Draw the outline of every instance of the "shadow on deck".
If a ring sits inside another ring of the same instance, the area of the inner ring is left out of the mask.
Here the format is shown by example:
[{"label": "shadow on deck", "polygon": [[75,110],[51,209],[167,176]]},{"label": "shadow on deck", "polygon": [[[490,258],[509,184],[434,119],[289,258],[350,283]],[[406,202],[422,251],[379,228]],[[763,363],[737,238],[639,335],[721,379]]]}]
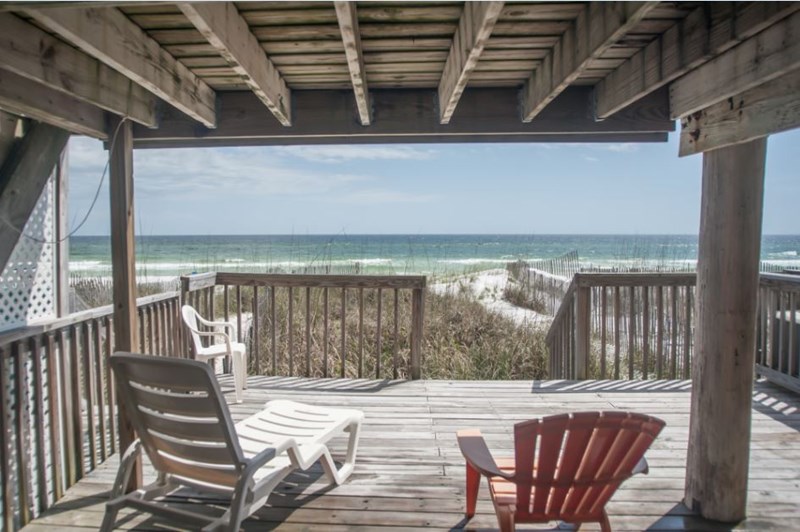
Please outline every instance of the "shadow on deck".
[{"label": "shadow on deck", "polygon": [[[345,485],[334,488],[327,486],[320,467],[292,475],[273,493],[267,505],[245,523],[245,530],[343,530],[389,528],[408,530],[497,529],[488,494],[482,493],[477,516],[468,523],[463,522],[464,465],[455,441],[456,429],[479,426],[496,455],[512,452],[513,424],[524,419],[568,411],[622,409],[645,412],[665,419],[667,427],[648,453],[651,474],[626,481],[608,507],[614,530],[731,530],[734,526],[697,519],[682,504],[689,419],[690,382],[686,381],[537,381],[531,386],[531,381],[408,381],[251,377],[244,403],[230,406],[236,421],[258,410],[265,401],[279,398],[362,409],[367,414],[355,473]],[[754,390],[748,520],[734,527],[738,530],[795,530],[800,512],[800,398],[761,381]],[[117,463],[116,455],[69,490],[62,500],[24,530],[88,530],[98,528]],[[174,529],[177,524],[128,510],[121,513],[117,526],[124,529]],[[197,505],[212,513],[222,513],[226,501],[187,491],[172,499],[175,503]],[[227,375],[221,379],[228,400],[232,400],[232,381]],[[334,456],[342,456],[346,441],[333,441]],[[146,480],[154,475],[146,467]]]}]

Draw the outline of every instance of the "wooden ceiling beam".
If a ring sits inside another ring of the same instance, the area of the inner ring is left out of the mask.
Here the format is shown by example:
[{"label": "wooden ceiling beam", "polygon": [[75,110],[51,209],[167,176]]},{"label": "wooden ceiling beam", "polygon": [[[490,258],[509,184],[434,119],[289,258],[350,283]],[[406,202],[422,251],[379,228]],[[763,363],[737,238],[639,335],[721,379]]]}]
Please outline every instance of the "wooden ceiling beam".
[{"label": "wooden ceiling beam", "polygon": [[296,118],[292,128],[285,128],[269,118],[269,113],[250,91],[219,92],[218,128],[204,131],[184,116],[174,112],[163,117],[161,126],[157,130],[135,127],[134,132],[136,147],[251,144],[370,143],[378,139],[385,142],[427,142],[450,141],[459,137],[462,142],[508,142],[526,140],[533,142],[561,135],[565,142],[601,141],[607,134],[618,140],[621,134],[629,138],[654,133],[659,141],[666,137],[660,134],[674,130],[674,122],[668,119],[667,89],[652,94],[606,121],[596,122],[592,115],[591,87],[569,87],[532,123],[520,122],[516,89],[465,89],[461,99],[458,120],[446,125],[440,124],[435,89],[372,90],[371,95],[374,122],[368,129],[353,120],[354,96],[351,90],[299,90],[293,95]]},{"label": "wooden ceiling beam", "polygon": [[672,118],[677,119],[700,110],[800,68],[800,12],[796,12],[688,73],[670,85],[670,113]]},{"label": "wooden ceiling beam", "polygon": [[604,119],[649,93],[671,82],[714,57],[800,9],[800,2],[753,2],[747,3],[721,2],[699,7],[621,65],[596,85],[597,118]]},{"label": "wooden ceiling beam", "polygon": [[349,1],[336,1],[334,4],[343,42],[360,121],[362,126],[368,126],[371,122],[371,113],[368,87],[360,36],[355,2]]},{"label": "wooden ceiling beam", "polygon": [[544,60],[542,65],[533,72],[526,83],[522,93],[523,121],[530,122],[557,96],[586,70],[593,59],[598,58],[645,17],[650,10],[657,6],[659,2],[590,2],[585,7]]},{"label": "wooden ceiling beam", "polygon": [[685,156],[746,142],[772,134],[800,127],[800,68],[790,73],[708,107],[701,111],[688,115],[681,120],[681,129],[679,155]]},{"label": "wooden ceiling beam", "polygon": [[126,117],[148,127],[157,126],[156,109],[157,98],[144,88],[104,64],[12,14],[0,12],[0,67],[111,112]]},{"label": "wooden ceiling beam", "polygon": [[114,8],[68,8],[64,9],[29,9],[25,12],[38,22],[88,54],[119,72],[207,127],[215,128],[215,93],[211,88],[171,55],[120,11]]},{"label": "wooden ceiling beam", "polygon": [[242,77],[244,82],[268,108],[279,122],[285,126],[291,126],[291,93],[280,73],[268,57],[245,21],[232,2],[200,2],[178,4],[181,10],[208,41],[228,62],[231,67]]},{"label": "wooden ceiling beam", "polygon": [[477,65],[481,55],[504,6],[504,2],[498,1],[480,1],[478,2],[466,2],[446,60],[442,76],[438,88],[438,94],[441,124],[448,124],[455,110],[462,93],[466,87],[471,74]]},{"label": "wooden ceiling beam", "polygon": [[100,139],[106,139],[106,114],[101,108],[92,105],[8,71],[0,70],[0,108],[13,113],[53,125],[74,133]]}]

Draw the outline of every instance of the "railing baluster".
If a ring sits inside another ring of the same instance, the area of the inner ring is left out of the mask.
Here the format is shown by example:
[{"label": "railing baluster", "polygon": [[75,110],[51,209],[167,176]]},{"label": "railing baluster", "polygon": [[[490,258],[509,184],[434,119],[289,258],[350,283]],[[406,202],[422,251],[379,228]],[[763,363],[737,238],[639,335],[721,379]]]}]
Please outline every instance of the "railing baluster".
[{"label": "railing baluster", "polygon": [[29,338],[29,345],[33,369],[34,386],[32,390],[34,399],[35,421],[33,425],[36,432],[36,462],[37,484],[38,488],[37,497],[39,503],[37,510],[41,511],[49,507],[46,459],[46,439],[45,426],[47,422],[45,417],[44,384],[44,366],[42,362],[42,349],[41,338],[38,334]]},{"label": "railing baluster", "polygon": [[[259,337],[259,322],[258,287],[253,285],[252,296],[252,308],[251,343],[251,351],[250,355],[252,359],[252,363],[255,375],[260,375]],[[272,294],[272,303],[271,307],[272,313],[272,321],[273,335],[275,329],[274,294]],[[273,367],[275,363],[275,344],[273,336],[272,354],[273,358]],[[273,373],[274,375],[274,366]]]},{"label": "railing baluster", "polygon": [[305,312],[306,316],[305,325],[305,345],[306,349],[305,372],[305,377],[311,377],[311,287],[306,286],[305,295],[306,308]]},{"label": "railing baluster", "polygon": [[15,342],[13,346],[15,371],[15,391],[16,400],[15,417],[16,425],[15,429],[16,439],[17,482],[20,521],[23,526],[29,522],[32,517],[32,476],[30,426],[28,403],[28,375],[25,362],[26,352],[20,342]]},{"label": "railing baluster", "polygon": [[785,293],[779,291],[778,296],[779,318],[778,322],[779,326],[778,339],[778,371],[785,373],[787,368],[787,356],[786,342],[788,333],[786,319],[787,321],[787,298]]},{"label": "railing baluster", "polygon": [[294,314],[293,310],[294,304],[294,291],[291,285],[288,289],[288,322],[287,326],[288,344],[288,358],[289,376],[294,376],[294,350],[293,346]]},{"label": "railing baluster", "polygon": [[631,286],[629,289],[629,309],[628,332],[628,379],[632,380],[634,377],[634,366],[636,342],[636,318],[635,295],[635,287]]},{"label": "railing baluster", "polygon": [[7,349],[0,347],[0,418],[2,430],[2,444],[0,448],[0,471],[2,475],[3,505],[3,514],[4,530],[9,531],[14,530],[14,517],[16,513],[14,504],[15,490],[12,480],[13,462],[15,454],[13,447],[13,427],[8,422],[10,415],[9,397],[10,393],[10,366],[12,362]]},{"label": "railing baluster", "polygon": [[93,320],[94,328],[94,360],[93,365],[96,365],[95,378],[96,376],[96,391],[98,415],[100,452],[101,462],[106,460],[108,456],[106,438],[106,423],[104,389],[104,379],[103,362],[102,339],[101,320]]},{"label": "railing baluster", "polygon": [[73,326],[70,331],[71,333],[70,351],[72,409],[70,413],[73,420],[73,454],[76,460],[75,469],[76,480],[80,480],[85,474],[85,466],[84,462],[85,456],[83,445],[83,427],[81,397],[82,399],[80,361],[78,343],[78,330],[77,326]]},{"label": "railing baluster", "polygon": [[678,331],[678,324],[679,320],[677,302],[678,286],[672,286],[670,291],[671,293],[671,320],[671,353],[670,378],[673,379],[677,378],[677,353]]},{"label": "railing baluster", "polygon": [[620,377],[621,339],[621,335],[620,326],[622,306],[621,299],[621,291],[619,286],[614,286],[614,326],[615,348],[614,355],[615,359],[614,364],[614,378],[618,380]]},{"label": "railing baluster", "polygon": [[66,474],[65,489],[73,485],[77,480],[77,467],[74,448],[75,432],[73,413],[73,400],[70,357],[72,339],[68,339],[68,328],[66,327],[57,331],[57,339],[59,347],[59,364],[61,399],[61,418],[64,423],[64,447],[66,466]]},{"label": "railing baluster", "polygon": [[95,403],[93,390],[94,386],[92,356],[92,347],[90,323],[87,321],[82,324],[83,370],[83,379],[86,407],[89,455],[90,459],[90,469],[94,469],[97,464],[96,435],[96,431],[94,411]]},{"label": "railing baluster", "polygon": [[358,378],[363,378],[363,367],[364,323],[364,289],[359,287],[359,318],[358,333],[359,337],[358,344]]},{"label": "railing baluster", "polygon": [[650,356],[650,313],[649,290],[649,286],[644,286],[641,288],[642,292],[642,311],[643,315],[642,326],[642,356],[643,360],[642,377],[644,380],[648,380]]},{"label": "railing baluster", "polygon": [[788,365],[787,371],[789,376],[796,376],[798,368],[798,359],[796,343],[797,343],[796,333],[797,321],[795,296],[795,292],[789,292],[789,315],[788,319],[789,323],[789,338],[787,351]]},{"label": "railing baluster", "polygon": [[601,290],[601,348],[600,371],[600,379],[606,379],[607,371],[606,365],[607,349],[606,343],[607,337],[607,287],[602,285]]},{"label": "railing baluster", "polygon": [[[277,375],[277,334],[278,330],[276,306],[275,286],[270,286],[269,288],[270,300],[271,326],[271,337],[272,363],[273,375]],[[257,323],[253,323],[256,330],[257,328]]]},{"label": "railing baluster", "polygon": [[346,305],[346,287],[343,287],[341,294],[341,352],[340,356],[341,360],[341,368],[340,375],[342,379],[346,376]]},{"label": "railing baluster", "polygon": [[105,324],[106,336],[105,352],[107,392],[109,411],[110,445],[110,450],[112,454],[117,452],[117,436],[115,382],[111,369],[110,362],[110,358],[114,350],[113,333],[113,321],[111,316],[106,316],[104,320]]},{"label": "railing baluster", "polygon": [[56,352],[56,344],[54,334],[50,333],[46,335],[46,345],[48,393],[49,427],[51,462],[51,474],[54,496],[54,501],[59,500],[63,493],[61,435],[61,421],[62,417],[59,411],[59,384],[57,362],[59,356]]},{"label": "railing baluster", "polygon": [[236,297],[237,319],[237,342],[243,342],[242,331],[242,305],[241,286],[237,285],[236,288]]},{"label": "railing baluster", "polygon": [[329,376],[328,371],[329,364],[328,357],[329,327],[329,294],[328,287],[324,287],[323,290],[323,377],[327,378]]},{"label": "railing baluster", "polygon": [[690,358],[692,339],[692,330],[691,326],[692,320],[692,286],[686,286],[686,290],[684,336],[683,371],[683,379],[690,379],[690,368],[691,370]]},{"label": "railing baluster", "polygon": [[399,349],[399,298],[398,289],[394,288],[393,311],[393,317],[394,321],[393,326],[393,378],[398,379]]},{"label": "railing baluster", "polygon": [[382,288],[377,288],[377,312],[376,323],[377,327],[376,350],[376,362],[375,371],[376,379],[381,379],[382,339],[381,323],[382,319]]},{"label": "railing baluster", "polygon": [[664,295],[663,286],[658,286],[656,294],[657,333],[656,364],[656,374],[658,379],[663,379],[664,335]]}]

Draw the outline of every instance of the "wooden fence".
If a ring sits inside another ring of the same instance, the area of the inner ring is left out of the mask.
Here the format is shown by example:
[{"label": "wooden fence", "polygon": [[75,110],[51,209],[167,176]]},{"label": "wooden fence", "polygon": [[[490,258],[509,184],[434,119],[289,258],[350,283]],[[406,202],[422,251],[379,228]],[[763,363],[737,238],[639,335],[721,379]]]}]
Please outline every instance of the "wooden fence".
[{"label": "wooden fence", "polygon": [[[577,379],[635,379],[690,378],[694,331],[695,274],[691,273],[579,273],[573,279],[548,333],[550,378]],[[800,393],[800,276],[795,275],[761,273],[759,288],[756,357],[756,373]]]},{"label": "wooden fence", "polygon": [[222,319],[235,323],[238,341],[247,343],[250,373],[293,376],[401,378],[421,378],[421,348],[423,332],[425,276],[333,276],[232,273],[219,272],[181,277],[183,299],[211,319]]},{"label": "wooden fence", "polygon": [[[78,313],[42,324],[0,334],[0,505],[3,530],[17,530],[60,498],[65,491],[117,450],[115,398],[108,359],[112,351],[113,339],[112,306],[107,306]],[[173,340],[179,312],[178,292],[137,299],[140,333],[140,352],[175,355],[179,347]]]}]

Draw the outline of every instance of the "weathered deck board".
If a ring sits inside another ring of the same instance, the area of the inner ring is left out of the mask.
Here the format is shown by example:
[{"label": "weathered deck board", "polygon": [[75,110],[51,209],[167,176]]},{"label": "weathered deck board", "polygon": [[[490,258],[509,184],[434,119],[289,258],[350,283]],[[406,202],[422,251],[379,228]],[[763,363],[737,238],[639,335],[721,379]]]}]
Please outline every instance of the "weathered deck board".
[{"label": "weathered deck board", "polygon": [[[614,381],[572,383],[555,381],[535,382],[388,381],[251,377],[244,404],[230,406],[236,420],[257,411],[267,399],[286,398],[320,404],[333,404],[363,409],[367,415],[355,472],[346,485],[328,490],[319,468],[293,475],[270,497],[269,504],[246,522],[246,530],[362,530],[390,528],[409,530],[449,529],[463,525],[463,461],[456,445],[455,430],[469,426],[480,427],[495,454],[511,453],[513,423],[533,417],[576,410],[629,409],[655,414],[667,421],[667,427],[648,454],[652,473],[628,481],[608,506],[614,530],[730,530],[722,525],[704,522],[692,516],[680,503],[683,494],[688,433],[689,385],[687,381],[620,382]],[[753,404],[753,429],[748,510],[750,518],[736,529],[748,530],[795,529],[800,512],[800,398],[765,383],[757,383]],[[63,500],[24,530],[95,530],[102,520],[105,498],[116,470],[116,455],[67,492]],[[151,530],[175,529],[178,525],[129,510],[121,514],[118,526],[122,529]],[[482,494],[476,518],[466,525],[467,530],[497,529],[488,494]],[[220,512],[224,501],[192,493],[195,502],[205,502],[209,512]],[[333,444],[334,455],[342,456],[346,443],[343,439]],[[222,388],[232,396],[231,377],[224,376]],[[189,504],[185,497],[173,497],[177,504]],[[146,467],[145,478],[154,476]]]}]

